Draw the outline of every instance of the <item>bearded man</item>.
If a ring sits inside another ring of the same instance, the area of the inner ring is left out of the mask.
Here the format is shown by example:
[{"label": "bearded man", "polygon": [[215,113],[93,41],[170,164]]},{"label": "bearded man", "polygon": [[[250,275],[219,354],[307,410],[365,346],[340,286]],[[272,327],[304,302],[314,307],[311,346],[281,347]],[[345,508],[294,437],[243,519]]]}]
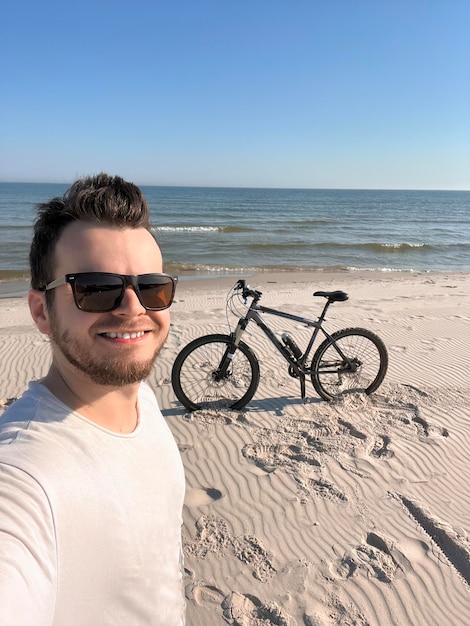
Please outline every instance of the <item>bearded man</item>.
[{"label": "bearded man", "polygon": [[184,476],[179,451],[158,407],[155,396],[145,382],[170,330],[169,308],[174,298],[176,279],[163,272],[162,255],[151,231],[148,205],[139,188],[121,178],[102,174],[76,181],[64,196],[39,205],[30,254],[31,288],[28,299],[31,315],[40,332],[49,337],[53,361],[43,380],[30,383],[29,389],[5,412],[0,421],[0,623],[9,626],[179,626],[184,623],[181,560],[181,534]]}]

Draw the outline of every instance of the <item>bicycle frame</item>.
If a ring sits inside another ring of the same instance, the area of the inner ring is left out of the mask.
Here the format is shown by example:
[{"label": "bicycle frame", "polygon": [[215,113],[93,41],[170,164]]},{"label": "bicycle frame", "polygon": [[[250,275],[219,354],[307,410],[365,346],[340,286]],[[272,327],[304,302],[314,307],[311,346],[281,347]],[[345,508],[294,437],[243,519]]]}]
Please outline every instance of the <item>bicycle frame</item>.
[{"label": "bicycle frame", "polygon": [[[224,356],[216,376],[220,380],[225,376],[228,365],[250,321],[254,322],[263,332],[283,357],[289,364],[295,374],[300,379],[302,399],[305,399],[305,376],[310,373],[310,368],[306,366],[307,361],[318,334],[321,330],[325,337],[332,341],[332,337],[323,327],[323,323],[327,311],[331,303],[327,301],[318,319],[314,320],[274,309],[258,304],[257,298],[254,298],[245,316],[240,318],[232,335],[233,339],[233,345]],[[281,342],[264,320],[260,313],[272,315],[302,324],[308,327],[313,327],[314,330],[304,353],[297,359],[286,346]],[[342,359],[349,361],[338,347],[336,348]]]},{"label": "bicycle frame", "polygon": [[[247,326],[249,321],[253,321],[264,333],[286,360],[297,369],[307,374],[309,370],[305,368],[305,364],[311,351],[320,330],[327,338],[331,337],[327,331],[323,328],[322,324],[328,304],[326,306],[320,318],[316,321],[300,316],[277,310],[257,304],[253,302],[244,318],[240,318],[236,328],[233,334],[234,338],[234,345],[237,346]],[[285,345],[277,338],[275,334],[263,319],[260,313],[268,314],[304,324],[306,326],[315,328],[305,351],[299,359],[295,359]]]}]

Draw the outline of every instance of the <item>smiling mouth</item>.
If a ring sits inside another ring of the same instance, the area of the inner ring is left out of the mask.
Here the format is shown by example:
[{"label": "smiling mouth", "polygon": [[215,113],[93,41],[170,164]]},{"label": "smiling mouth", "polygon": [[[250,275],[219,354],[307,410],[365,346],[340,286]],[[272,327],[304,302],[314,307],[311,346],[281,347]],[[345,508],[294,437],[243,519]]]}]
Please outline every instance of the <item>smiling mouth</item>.
[{"label": "smiling mouth", "polygon": [[109,332],[101,333],[101,336],[112,339],[136,339],[142,337],[150,331],[140,331],[136,332],[123,332],[125,333]]}]

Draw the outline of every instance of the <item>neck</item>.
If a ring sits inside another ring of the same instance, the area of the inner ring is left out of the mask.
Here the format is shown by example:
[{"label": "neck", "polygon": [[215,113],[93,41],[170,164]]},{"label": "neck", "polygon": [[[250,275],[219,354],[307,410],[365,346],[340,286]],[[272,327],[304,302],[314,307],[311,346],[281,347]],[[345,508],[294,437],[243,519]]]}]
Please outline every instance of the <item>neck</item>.
[{"label": "neck", "polygon": [[59,400],[84,417],[108,430],[121,433],[132,433],[138,425],[138,414],[137,397],[140,383],[117,387],[97,385],[85,375],[78,375],[67,377],[53,363],[47,375],[42,382]]}]

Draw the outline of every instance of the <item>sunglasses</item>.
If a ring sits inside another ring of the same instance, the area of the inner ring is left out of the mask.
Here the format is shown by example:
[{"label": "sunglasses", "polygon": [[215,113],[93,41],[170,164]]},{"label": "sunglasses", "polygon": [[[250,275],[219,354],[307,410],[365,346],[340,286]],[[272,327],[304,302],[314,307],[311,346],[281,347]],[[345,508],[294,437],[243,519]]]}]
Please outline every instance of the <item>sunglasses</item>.
[{"label": "sunglasses", "polygon": [[83,273],[67,274],[46,285],[41,291],[48,291],[68,282],[71,286],[75,303],[80,310],[87,312],[109,312],[118,308],[122,300],[127,287],[132,286],[141,304],[146,310],[159,311],[167,309],[173,301],[176,285],[178,279],[167,274],[153,273],[137,275],[125,275],[101,272],[87,272]]}]

